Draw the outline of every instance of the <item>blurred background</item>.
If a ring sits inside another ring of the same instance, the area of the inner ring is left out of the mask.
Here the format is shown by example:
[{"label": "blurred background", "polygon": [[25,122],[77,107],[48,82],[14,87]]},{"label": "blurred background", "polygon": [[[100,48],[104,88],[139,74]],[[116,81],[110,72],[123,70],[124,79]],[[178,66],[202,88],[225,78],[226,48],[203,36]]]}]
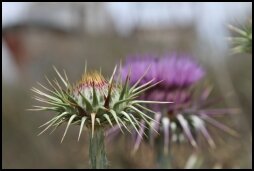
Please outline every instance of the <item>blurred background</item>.
[{"label": "blurred background", "polygon": [[[201,145],[197,155],[203,159],[202,168],[211,168],[215,166],[219,168],[252,168],[252,54],[238,54],[233,56],[230,52],[231,44],[227,41],[227,37],[235,35],[226,26],[230,24],[241,27],[247,24],[252,18],[252,3],[248,2],[216,3],[193,3],[189,2],[181,3],[172,2],[168,3],[119,3],[89,2],[58,3],[50,2],[46,3],[2,2],[2,104],[3,108],[2,123],[2,150],[3,148],[2,159],[3,168],[89,168],[87,136],[83,134],[81,140],[77,143],[78,127],[72,127],[69,131],[64,142],[59,144],[65,127],[60,128],[51,135],[44,134],[38,137],[39,126],[50,118],[50,113],[25,111],[35,103],[31,98],[32,94],[30,90],[32,86],[37,86],[36,81],[46,84],[45,74],[52,80],[56,76],[52,67],[54,65],[60,70],[65,69],[71,82],[76,82],[84,70],[86,60],[88,64],[88,69],[102,69],[105,76],[110,76],[115,65],[125,58],[128,54],[145,53],[163,54],[169,52],[182,52],[195,56],[207,71],[207,78],[214,86],[216,95],[225,96],[225,107],[238,107],[242,111],[236,115],[229,115],[219,120],[239,132],[240,137],[232,137],[215,129],[212,134],[218,147],[214,150],[210,150],[207,145]],[[150,147],[144,142],[135,156],[131,156],[130,151],[132,147],[131,138],[122,136],[117,142],[107,143],[107,149],[110,168],[155,168],[154,155]],[[173,162],[176,168],[183,168],[193,150],[189,144],[173,145],[174,158]]]}]

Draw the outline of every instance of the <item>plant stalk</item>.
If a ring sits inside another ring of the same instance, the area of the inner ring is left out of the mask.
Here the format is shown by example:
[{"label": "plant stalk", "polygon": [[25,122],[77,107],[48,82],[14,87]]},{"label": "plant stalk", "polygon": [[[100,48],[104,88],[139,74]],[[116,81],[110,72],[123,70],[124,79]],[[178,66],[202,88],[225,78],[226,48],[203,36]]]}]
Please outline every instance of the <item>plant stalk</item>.
[{"label": "plant stalk", "polygon": [[106,169],[107,167],[107,161],[105,149],[104,138],[104,129],[102,128],[95,128],[93,137],[92,138],[92,133],[90,129],[89,134],[89,140],[90,138],[89,145],[89,152],[90,164],[92,169]]},{"label": "plant stalk", "polygon": [[155,143],[156,149],[155,147],[156,159],[157,167],[160,169],[172,169],[172,160],[171,151],[169,147],[168,151],[165,151],[163,138],[161,137],[157,139]]}]

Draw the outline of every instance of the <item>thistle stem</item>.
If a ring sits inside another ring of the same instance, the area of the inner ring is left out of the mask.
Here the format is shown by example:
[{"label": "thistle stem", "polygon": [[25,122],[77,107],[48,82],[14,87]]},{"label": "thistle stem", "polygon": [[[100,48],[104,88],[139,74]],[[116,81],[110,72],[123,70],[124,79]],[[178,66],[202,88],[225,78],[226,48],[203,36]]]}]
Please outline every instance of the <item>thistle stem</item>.
[{"label": "thistle stem", "polygon": [[166,151],[165,153],[163,138],[159,138],[156,142],[156,146],[155,150],[156,156],[156,161],[158,169],[172,169],[172,157],[170,148],[167,153]]},{"label": "thistle stem", "polygon": [[95,128],[94,133],[92,138],[92,133],[93,132],[89,131],[89,140],[90,138],[89,145],[89,152],[90,164],[92,169],[106,169],[107,167],[107,161],[105,149],[104,138],[104,129],[102,128]]}]

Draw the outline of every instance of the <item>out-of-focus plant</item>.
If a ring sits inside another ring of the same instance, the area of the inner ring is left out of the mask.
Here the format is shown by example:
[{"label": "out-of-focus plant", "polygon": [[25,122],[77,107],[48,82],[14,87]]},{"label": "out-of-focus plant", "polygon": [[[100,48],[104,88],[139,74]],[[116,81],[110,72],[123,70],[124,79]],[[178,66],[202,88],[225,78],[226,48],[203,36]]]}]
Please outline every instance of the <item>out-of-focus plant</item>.
[{"label": "out-of-focus plant", "polygon": [[[204,164],[204,158],[203,160],[202,155],[200,155],[195,152],[194,152],[189,156],[188,160],[187,160],[184,168],[187,169],[200,169],[204,167],[205,167]],[[216,163],[210,168],[213,169],[222,169],[222,164],[217,162],[218,163]]]},{"label": "out-of-focus plant", "polygon": [[[193,152],[188,158],[185,164],[184,169],[204,169],[208,167],[206,165],[205,167],[205,163],[204,159],[201,154],[197,153],[198,152]],[[220,161],[221,162],[216,162],[209,168],[214,169],[222,169],[224,168],[222,162]],[[240,167],[236,166],[238,167],[233,167],[230,169],[240,169]]]},{"label": "out-of-focus plant", "polygon": [[39,83],[38,84],[46,91],[44,92],[36,88],[31,88],[38,96],[33,97],[37,100],[47,104],[47,106],[34,106],[34,109],[29,109],[36,111],[50,111],[55,113],[52,119],[41,126],[42,127],[47,126],[39,135],[43,133],[50,128],[54,127],[53,131],[63,123],[67,123],[67,126],[63,135],[61,143],[63,141],[68,129],[70,125],[79,125],[80,127],[78,139],[79,141],[84,125],[88,130],[90,139],[89,144],[89,153],[90,163],[92,168],[107,168],[107,161],[104,142],[104,132],[107,127],[117,125],[122,130],[120,124],[128,130],[127,124],[130,124],[138,133],[138,130],[141,126],[140,119],[144,120],[149,126],[154,119],[149,116],[144,112],[140,110],[145,108],[147,112],[154,112],[142,105],[144,104],[155,103],[162,103],[164,102],[141,100],[136,99],[137,96],[147,90],[157,85],[158,83],[151,84],[151,82],[144,85],[139,84],[142,77],[132,86],[128,88],[130,76],[129,73],[123,83],[122,80],[115,81],[114,77],[117,69],[116,66],[110,80],[105,79],[102,74],[96,71],[92,72],[85,72],[80,81],[73,85],[71,85],[65,72],[63,77],[56,68],[54,68],[56,72],[63,84],[64,88],[61,87],[59,82],[56,80],[51,81],[47,80],[51,89]]},{"label": "out-of-focus plant", "polygon": [[229,39],[232,43],[234,47],[233,46],[232,52],[235,53],[251,53],[252,55],[252,21],[250,21],[249,24],[242,28],[239,28],[232,25],[228,25],[229,29],[238,34],[238,36],[232,37],[229,38]]},{"label": "out-of-focus plant", "polygon": [[203,158],[199,156],[198,155],[198,154],[194,152],[194,153],[191,154],[185,164],[184,170],[185,169],[197,169],[201,168],[201,166],[203,162]]},{"label": "out-of-focus plant", "polygon": [[[156,153],[158,166],[161,168],[171,168],[170,160],[172,160],[172,155],[170,155],[170,144],[173,142],[180,142],[188,140],[193,147],[197,147],[197,139],[199,134],[202,134],[212,148],[215,148],[215,143],[207,129],[207,123],[208,123],[224,131],[233,135],[237,135],[236,132],[213,118],[215,116],[231,113],[237,113],[237,109],[226,108],[216,109],[210,106],[219,101],[216,99],[208,99],[212,91],[212,87],[210,86],[205,87],[200,91],[196,89],[196,85],[205,75],[205,71],[194,59],[184,55],[170,54],[172,55],[165,55],[159,58],[154,55],[143,55],[129,56],[125,64],[120,71],[120,75],[125,79],[128,72],[127,68],[132,67],[132,70],[130,84],[133,85],[143,72],[147,66],[150,66],[150,70],[139,84],[144,84],[152,82],[158,82],[159,80],[163,80],[162,82],[151,89],[141,94],[139,98],[145,100],[173,101],[175,103],[165,106],[159,106],[155,104],[149,104],[148,106],[157,112],[156,113],[153,118],[158,122],[151,121],[152,129],[151,128],[147,131],[145,130],[146,124],[143,120],[142,128],[138,132],[144,136],[148,134],[150,143],[153,145]],[[141,141],[141,137],[137,135],[134,148],[135,152],[138,148]],[[154,129],[160,133],[160,136],[150,130]]]}]

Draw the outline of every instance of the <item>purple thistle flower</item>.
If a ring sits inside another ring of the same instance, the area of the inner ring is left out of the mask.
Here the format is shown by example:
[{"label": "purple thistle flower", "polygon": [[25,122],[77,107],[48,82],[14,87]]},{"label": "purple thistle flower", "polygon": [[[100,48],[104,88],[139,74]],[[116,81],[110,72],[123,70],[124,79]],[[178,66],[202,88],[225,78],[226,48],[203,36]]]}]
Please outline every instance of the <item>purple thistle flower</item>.
[{"label": "purple thistle flower", "polygon": [[180,55],[175,54],[171,55],[165,55],[160,58],[156,57],[158,56],[146,55],[140,56],[136,55],[132,56],[128,56],[126,62],[125,66],[122,68],[121,72],[124,81],[128,73],[128,69],[131,67],[132,74],[131,75],[130,84],[134,84],[137,81],[147,68],[149,65],[150,67],[148,72],[140,83],[141,84],[146,83],[154,78],[156,82],[162,80],[164,81],[159,85],[166,89],[170,89],[187,87],[195,83],[201,79],[204,75],[204,71],[193,59],[186,55]]},{"label": "purple thistle flower", "polygon": [[[152,122],[152,128],[161,134],[163,136],[159,136],[152,131],[150,131],[150,141],[153,145],[156,139],[160,137],[164,137],[164,149],[167,151],[169,143],[168,137],[172,141],[182,141],[182,137],[186,137],[195,148],[197,146],[196,142],[197,134],[201,133],[206,139],[212,148],[216,146],[208,131],[206,128],[206,123],[209,123],[220,129],[233,135],[237,134],[236,132],[212,118],[213,115],[219,115],[227,113],[235,113],[239,111],[236,109],[205,109],[206,105],[209,104],[208,98],[211,92],[211,87],[205,87],[200,94],[197,101],[193,96],[195,89],[190,89],[196,84],[205,76],[205,71],[194,59],[187,55],[168,54],[160,56],[147,54],[145,55],[132,55],[127,57],[126,62],[119,72],[124,81],[130,69],[131,70],[130,81],[130,85],[134,85],[149,67],[150,67],[146,74],[140,82],[139,87],[147,83],[152,80],[156,82],[163,80],[163,81],[154,87],[143,93],[138,98],[151,101],[160,101],[173,102],[173,104],[167,104],[164,108],[155,104],[149,104],[149,107],[156,111],[154,118],[155,120],[159,121],[160,125],[153,121]],[[144,126],[139,129],[142,136],[137,136],[135,144],[135,150],[137,150],[144,132]]]},{"label": "purple thistle flower", "polygon": [[[141,76],[148,67],[150,67],[147,73],[141,81],[140,85],[144,84],[154,79],[154,83],[163,80],[163,81],[155,87],[149,91],[140,96],[141,99],[154,100],[173,101],[174,104],[168,104],[168,109],[171,113],[171,111],[188,103],[191,99],[191,93],[188,89],[197,82],[202,79],[205,74],[203,68],[198,65],[195,60],[190,57],[186,55],[181,55],[174,54],[170,55],[165,55],[160,58],[154,55],[138,55],[128,56],[126,62],[125,66],[121,69],[120,74],[122,75],[122,79],[125,80],[128,73],[129,67],[131,70],[130,84],[133,85]],[[156,104],[151,106],[154,110],[158,110],[162,107]]]}]

